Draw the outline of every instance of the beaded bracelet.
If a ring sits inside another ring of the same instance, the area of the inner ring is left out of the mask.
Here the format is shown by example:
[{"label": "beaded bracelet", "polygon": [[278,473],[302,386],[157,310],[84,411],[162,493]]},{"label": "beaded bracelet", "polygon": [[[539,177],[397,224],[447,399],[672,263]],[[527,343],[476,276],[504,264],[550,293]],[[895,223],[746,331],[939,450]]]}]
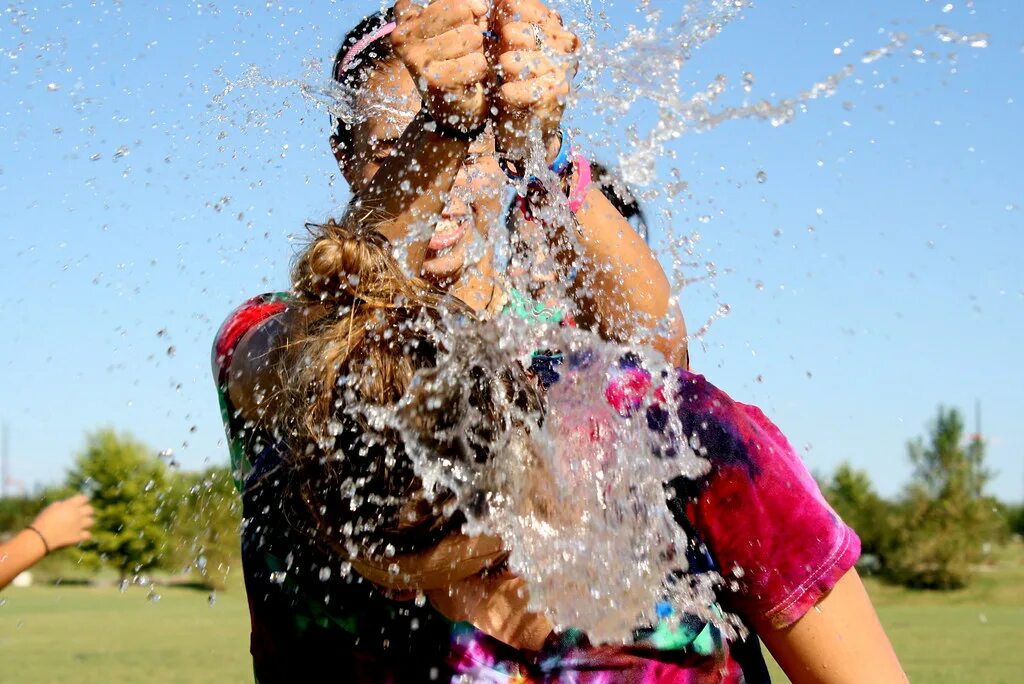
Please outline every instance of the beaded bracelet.
[{"label": "beaded bracelet", "polygon": [[[585,202],[586,196],[592,183],[592,172],[590,162],[583,154],[576,150],[573,154],[572,168],[576,171],[576,183],[567,193],[568,208],[573,215],[577,214],[582,208]],[[535,220],[526,196],[516,193],[516,199],[519,209],[526,220],[530,221]]]},{"label": "beaded bracelet", "polygon": [[[571,147],[568,137],[564,131],[560,131],[560,146],[555,158],[549,166],[549,169],[558,176],[562,176],[571,169],[570,157]],[[509,179],[513,181],[519,181],[523,179],[523,175],[517,173],[510,168],[508,158],[498,156],[498,161],[501,168]],[[528,180],[528,185],[542,185],[541,179],[535,176],[531,176]]]}]

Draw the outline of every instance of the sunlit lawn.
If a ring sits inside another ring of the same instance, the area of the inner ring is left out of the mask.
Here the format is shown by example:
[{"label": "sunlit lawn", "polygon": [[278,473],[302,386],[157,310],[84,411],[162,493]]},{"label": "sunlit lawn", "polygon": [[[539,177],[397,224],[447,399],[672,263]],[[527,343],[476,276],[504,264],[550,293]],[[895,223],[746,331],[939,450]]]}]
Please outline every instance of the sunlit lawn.
[{"label": "sunlit lawn", "polygon": [[[251,681],[247,649],[248,623],[244,596],[240,587],[218,594],[212,606],[205,591],[162,588],[160,601],[150,602],[145,589],[133,588],[123,594],[115,588],[63,587],[37,587],[26,589],[8,588],[0,597],[0,682],[153,683],[179,682],[184,683]],[[869,586],[885,625],[912,679],[921,682],[1024,682],[1024,554],[1018,545],[965,591],[943,594],[911,592],[869,581]]]},{"label": "sunlit lawn", "polygon": [[116,588],[60,587],[8,588],[0,597],[6,603],[0,607],[0,682],[32,684],[46,682],[152,684],[251,681],[248,651],[248,616],[242,587],[218,594],[212,606],[206,592],[189,589],[161,589],[159,602],[148,601],[146,590],[135,587],[122,594]]},{"label": "sunlit lawn", "polygon": [[[960,683],[1024,683],[1024,545],[1016,543],[1000,551],[992,567],[978,575],[968,589],[950,593],[914,592],[868,579],[866,583],[883,623],[910,678],[913,682]],[[773,680],[787,681],[778,669],[773,668]]]}]

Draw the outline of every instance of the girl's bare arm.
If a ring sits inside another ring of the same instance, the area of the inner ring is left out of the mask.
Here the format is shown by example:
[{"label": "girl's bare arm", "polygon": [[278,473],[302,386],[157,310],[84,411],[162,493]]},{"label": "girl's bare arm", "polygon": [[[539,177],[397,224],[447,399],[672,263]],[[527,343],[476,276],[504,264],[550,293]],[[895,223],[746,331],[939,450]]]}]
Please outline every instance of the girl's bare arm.
[{"label": "girl's bare arm", "polygon": [[851,569],[819,603],[795,623],[784,630],[758,625],[758,634],[794,684],[856,684],[867,682],[882,684],[907,682],[907,678],[855,569]]}]

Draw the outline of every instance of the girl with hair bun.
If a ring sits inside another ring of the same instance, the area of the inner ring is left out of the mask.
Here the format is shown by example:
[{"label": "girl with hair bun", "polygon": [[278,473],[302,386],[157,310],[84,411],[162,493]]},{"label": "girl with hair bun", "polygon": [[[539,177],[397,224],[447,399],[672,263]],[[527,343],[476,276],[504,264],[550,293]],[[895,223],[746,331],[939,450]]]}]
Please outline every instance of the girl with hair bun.
[{"label": "girl with hair bun", "polygon": [[[608,339],[651,342],[682,368],[657,379],[628,357],[614,369],[606,397],[622,414],[636,409],[635,394],[660,397],[647,408],[647,425],[670,440],[697,440],[707,449],[710,468],[701,478],[668,482],[669,507],[689,538],[685,579],[728,575],[705,614],[728,610],[748,627],[747,637],[728,637],[712,619],[659,610],[656,622],[638,626],[629,645],[592,644],[579,630],[555,631],[545,616],[527,611],[528,587],[508,570],[502,540],[461,533],[467,511],[444,488],[426,491],[412,464],[408,440],[425,445],[437,464],[478,466],[511,455],[491,445],[526,445],[545,415],[543,384],[513,361],[498,367],[451,353],[454,336],[485,346],[476,322],[506,310],[543,323],[567,316],[514,298],[490,267],[490,253],[467,268],[468,249],[501,214],[500,178],[526,171],[525,131],[539,129],[550,163],[558,161],[565,71],[532,42],[540,36],[554,52],[568,56],[576,49],[557,16],[537,0],[497,0],[493,13],[480,1],[437,0],[424,6],[401,0],[392,14],[369,19],[343,43],[335,74],[355,84],[357,107],[370,111],[384,101],[406,118],[366,117],[337,131],[331,142],[356,197],[344,220],[309,227],[312,238],[294,265],[291,293],[254,298],[228,318],[214,342],[214,367],[236,470],[244,482],[243,564],[252,621],[251,648],[257,682],[320,679],[365,682],[767,682],[759,639],[764,641],[794,682],[904,681],[901,670],[853,567],[860,550],[857,535],[830,510],[787,440],[757,408],[740,404],[686,368],[681,319],[670,300],[667,280],[641,238],[587,178],[583,163],[550,170],[556,182],[528,190],[522,214],[544,217],[558,190],[567,191],[580,239],[570,245],[556,236],[545,246],[559,264],[580,263],[573,315]],[[416,380],[442,371],[460,381],[425,385]],[[427,407],[413,420],[393,422],[408,406]],[[440,218],[426,237],[415,232],[423,217]],[[493,55],[485,50],[484,30],[498,37]],[[498,136],[488,139],[483,126],[490,116]],[[496,94],[484,87],[498,74],[503,79]],[[399,264],[394,246],[410,243]]]}]

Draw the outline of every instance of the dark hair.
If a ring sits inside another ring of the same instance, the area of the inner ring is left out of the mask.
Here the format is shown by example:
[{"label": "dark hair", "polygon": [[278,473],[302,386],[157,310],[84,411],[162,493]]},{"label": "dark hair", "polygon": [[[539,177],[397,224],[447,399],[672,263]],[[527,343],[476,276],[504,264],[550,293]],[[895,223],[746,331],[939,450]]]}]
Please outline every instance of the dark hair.
[{"label": "dark hair", "polygon": [[633,192],[619,174],[599,162],[591,162],[591,170],[594,182],[602,193],[619,213],[629,222],[644,240],[648,242],[648,229],[647,218]]},{"label": "dark hair", "polygon": [[[518,416],[541,416],[541,396],[517,362],[487,366],[477,354],[453,354],[457,337],[463,351],[466,338],[479,339],[481,350],[485,345],[470,307],[419,278],[406,277],[385,237],[374,229],[331,222],[309,226],[313,239],[294,264],[293,280],[298,316],[279,366],[281,394],[277,428],[286,447],[288,507],[295,513],[293,522],[340,555],[379,554],[390,545],[396,553],[425,550],[458,529],[465,520],[450,490],[425,491],[415,472],[409,449],[473,469],[491,459],[491,445],[530,429]],[[380,418],[390,410],[393,421]]]},{"label": "dark hair", "polygon": [[[365,83],[373,67],[395,57],[390,36],[384,36],[364,48],[343,71],[342,61],[349,50],[358,42],[394,20],[393,9],[389,8],[385,11],[372,14],[362,20],[347,33],[337,50],[332,69],[332,79],[348,92],[355,92]],[[338,144],[347,149],[352,145],[352,125],[339,117],[332,116],[334,136],[338,139]]]},{"label": "dark hair", "polygon": [[[618,174],[599,162],[590,162],[593,182],[623,218],[627,220],[646,243],[649,239],[648,225],[646,215],[630,188]],[[505,218],[506,225],[512,225],[519,210],[514,201],[507,207]],[[514,234],[510,231],[509,239],[514,242]],[[512,245],[513,251],[516,246]]]}]

